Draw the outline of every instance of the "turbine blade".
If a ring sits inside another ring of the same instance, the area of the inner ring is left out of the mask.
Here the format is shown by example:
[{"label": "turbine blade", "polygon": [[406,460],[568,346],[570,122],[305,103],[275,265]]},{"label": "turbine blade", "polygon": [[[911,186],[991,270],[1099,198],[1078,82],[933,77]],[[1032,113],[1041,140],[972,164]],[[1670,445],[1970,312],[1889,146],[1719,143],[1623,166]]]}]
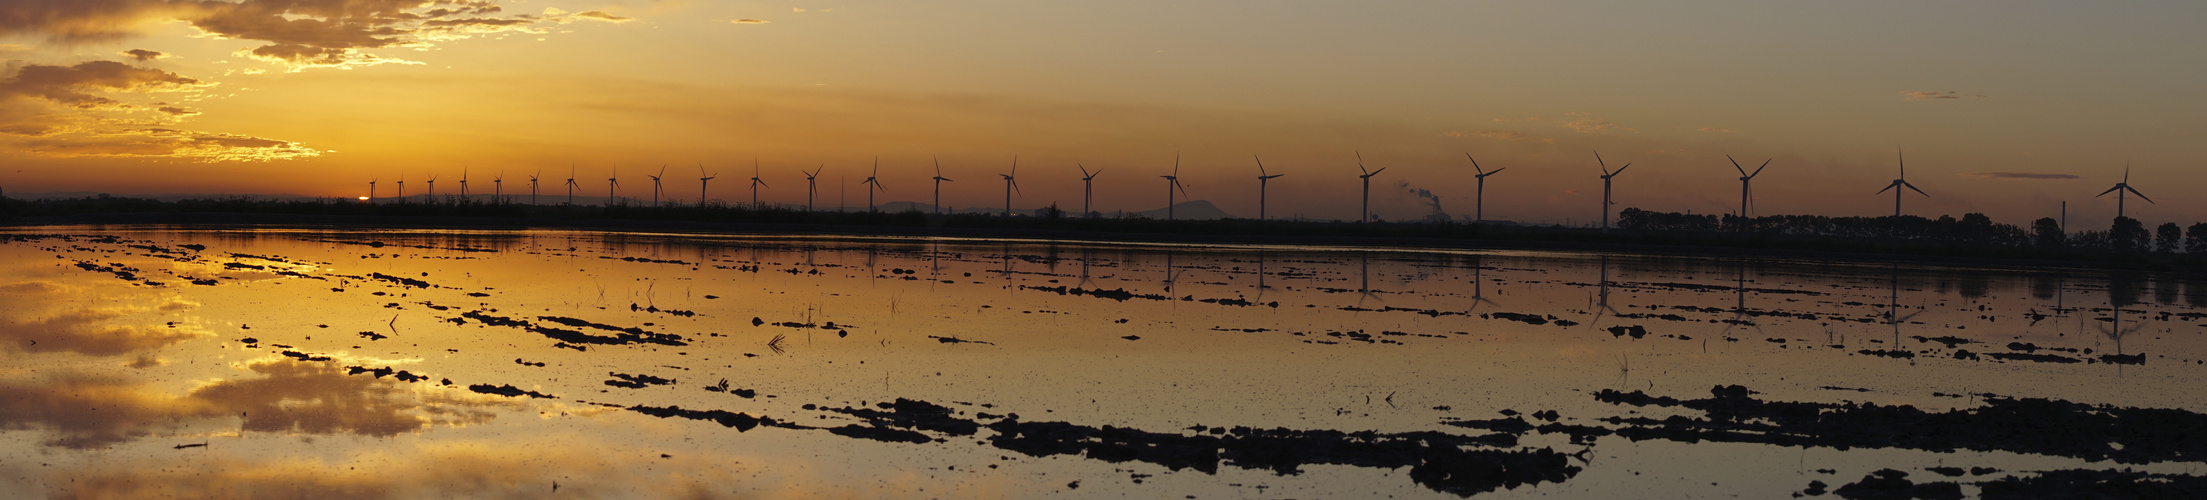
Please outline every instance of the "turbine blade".
[{"label": "turbine blade", "polygon": [[1609,173],[1606,167],[1606,163],[1600,155],[1599,156],[1598,150],[1592,150],[1597,157],[1598,164],[1600,165],[1605,173]]},{"label": "turbine blade", "polygon": [[2132,194],[2139,196],[2149,202],[2157,204],[2147,197],[2133,188],[2126,185],[2125,184],[2124,189],[2128,191]]},{"label": "turbine blade", "polygon": [[1901,183],[1909,189],[1913,190],[1924,196],[1928,197],[1929,195],[1911,184],[1905,182]]},{"label": "turbine blade", "polygon": [[1475,167],[1475,171],[1479,172],[1482,175],[1486,173],[1480,166],[1476,161],[1467,151],[1466,154],[1467,159],[1471,161]]},{"label": "turbine blade", "polygon": [[1360,171],[1364,171],[1365,177],[1367,177],[1372,174],[1363,164],[1362,162],[1360,150],[1355,152],[1358,164]]},{"label": "turbine blade", "polygon": [[1873,194],[1881,194],[1887,191],[1891,190],[1895,187],[1899,185],[1898,183],[1893,183],[1895,184],[1890,184],[1884,188]]},{"label": "turbine blade", "polygon": [[1611,173],[1612,176],[1620,174],[1632,165],[1631,163],[1627,163],[1626,165],[1622,166],[1614,172]]},{"label": "turbine blade", "polygon": [[2115,192],[2119,190],[2123,190],[2126,186],[2119,184],[2116,187],[2112,187],[2108,190],[2102,192],[2095,196],[2096,197],[2105,196],[2103,195]]},{"label": "turbine blade", "polygon": [[1726,155],[1727,158],[1743,176],[1748,175],[1744,168],[1739,165],[1736,160],[1728,155]]},{"label": "turbine blade", "polygon": [[1490,175],[1501,172],[1501,171],[1506,170],[1506,167],[1503,167],[1491,172],[1487,172],[1483,175]]},{"label": "turbine blade", "polygon": [[1750,179],[1756,176],[1767,167],[1767,165],[1774,159],[1768,159],[1755,171],[1747,175]]},{"label": "turbine blade", "polygon": [[1256,163],[1260,170],[1260,176],[1268,175],[1268,173],[1263,166],[1261,162],[1261,158],[1256,155],[1253,155],[1253,159],[1255,159]]}]

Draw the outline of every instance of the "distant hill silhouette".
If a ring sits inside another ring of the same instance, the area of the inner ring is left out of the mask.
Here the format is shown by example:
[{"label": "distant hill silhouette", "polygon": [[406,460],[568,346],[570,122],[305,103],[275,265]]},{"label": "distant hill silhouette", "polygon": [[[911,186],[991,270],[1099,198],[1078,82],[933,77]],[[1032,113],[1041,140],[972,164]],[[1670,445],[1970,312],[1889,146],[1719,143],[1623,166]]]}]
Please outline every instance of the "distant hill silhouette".
[{"label": "distant hill silhouette", "polygon": [[[1228,219],[1236,217],[1223,211],[1207,200],[1194,200],[1173,205],[1173,219],[1178,220],[1207,220]],[[1161,220],[1167,218],[1167,210],[1162,208],[1152,210],[1130,213],[1134,216]]]}]

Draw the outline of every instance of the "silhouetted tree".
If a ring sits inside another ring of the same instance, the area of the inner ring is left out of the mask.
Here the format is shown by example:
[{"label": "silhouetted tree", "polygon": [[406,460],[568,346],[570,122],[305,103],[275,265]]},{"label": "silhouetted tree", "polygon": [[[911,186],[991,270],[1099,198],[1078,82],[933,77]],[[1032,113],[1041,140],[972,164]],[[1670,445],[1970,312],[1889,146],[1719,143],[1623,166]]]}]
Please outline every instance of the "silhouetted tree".
[{"label": "silhouetted tree", "polygon": [[2180,227],[2176,223],[2171,222],[2160,225],[2156,229],[2156,243],[2157,251],[2164,253],[2174,253],[2180,250],[2183,235]]},{"label": "silhouetted tree", "polygon": [[2067,235],[2060,226],[2059,221],[2051,217],[2045,217],[2034,222],[2034,228],[2037,244],[2043,247],[2059,247],[2067,245]]},{"label": "silhouetted tree", "polygon": [[2195,223],[2187,229],[2188,238],[2186,252],[2192,254],[2207,254],[2207,223]]},{"label": "silhouetted tree", "polygon": [[2118,216],[2115,220],[2108,233],[2112,248],[2119,251],[2138,251],[2146,248],[2150,235],[2140,221],[2131,218]]}]

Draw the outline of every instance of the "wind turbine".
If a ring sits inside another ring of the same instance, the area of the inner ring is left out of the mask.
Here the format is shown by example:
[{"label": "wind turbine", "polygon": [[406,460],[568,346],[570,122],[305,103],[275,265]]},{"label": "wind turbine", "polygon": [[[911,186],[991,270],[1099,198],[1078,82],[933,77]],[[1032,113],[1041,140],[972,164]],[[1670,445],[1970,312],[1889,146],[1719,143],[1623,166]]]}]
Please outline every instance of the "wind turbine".
[{"label": "wind turbine", "polygon": [[1499,168],[1493,172],[1485,171],[1476,162],[1476,161],[1467,151],[1466,156],[1473,164],[1477,173],[1475,176],[1477,183],[1477,187],[1475,200],[1475,222],[1483,222],[1483,192],[1484,182],[1487,177],[1503,171],[1507,167]]},{"label": "wind turbine", "polygon": [[1362,162],[1359,150],[1356,154],[1360,171],[1365,172],[1359,176],[1363,184],[1363,201],[1360,211],[1360,215],[1359,222],[1370,222],[1369,201],[1369,179],[1382,171],[1387,167],[1376,170],[1370,170],[1366,169]]},{"label": "wind turbine", "polygon": [[1285,174],[1269,174],[1262,165],[1261,158],[1253,155],[1260,170],[1260,176],[1256,178],[1260,181],[1260,214],[1259,221],[1266,220],[1266,205],[1268,181],[1271,179],[1283,176]]},{"label": "wind turbine", "polygon": [[468,200],[468,176],[467,169],[463,166],[463,176],[460,182],[460,193],[461,201],[464,202]]},{"label": "wind turbine", "polygon": [[539,179],[541,172],[541,167],[535,175],[529,175],[531,195],[531,206],[538,205]]},{"label": "wind turbine", "polygon": [[878,180],[878,155],[875,159],[872,171],[869,176],[862,181],[862,185],[868,186],[866,189],[868,196],[869,211],[875,211],[874,194],[877,190],[885,193],[886,189]]},{"label": "wind turbine", "polygon": [[1742,197],[1740,215],[1743,221],[1749,216],[1749,209],[1752,199],[1751,180],[1767,167],[1770,158],[1755,171],[1751,173],[1746,170],[1727,154],[1727,159],[1733,163],[1735,167],[1742,175],[1739,179],[1742,183]]},{"label": "wind turbine", "polygon": [[1093,212],[1091,207],[1093,195],[1093,189],[1092,182],[1095,177],[1101,173],[1101,168],[1093,172],[1086,171],[1085,166],[1077,163],[1077,165],[1083,173],[1084,191],[1083,218],[1089,217]]},{"label": "wind turbine", "polygon": [[943,182],[952,182],[952,180],[942,176],[939,162],[939,158],[930,157],[934,160],[936,175],[931,179],[935,181],[934,188],[934,210],[937,214],[941,214],[942,210],[940,203],[940,184]]},{"label": "wind turbine", "polygon": [[1007,182],[1006,201],[1005,209],[1003,215],[1008,218],[1011,214],[1011,202],[1014,193],[1019,191],[1015,178],[1017,162],[1017,157],[1015,154],[1012,164],[1011,173],[1005,174],[999,174]]},{"label": "wind turbine", "polygon": [[755,157],[754,168],[754,176],[750,177],[751,183],[751,206],[753,210],[759,209],[758,194],[758,188],[767,185],[759,176],[759,167],[757,159]]},{"label": "wind turbine", "polygon": [[578,185],[574,176],[575,174],[574,166],[571,162],[571,170],[570,175],[566,180],[566,185],[568,192],[568,206],[574,206],[574,192]]},{"label": "wind turbine", "polygon": [[1913,190],[1927,197],[1928,195],[1905,180],[1905,160],[1900,148],[1896,146],[1896,154],[1899,164],[1900,177],[1893,180],[1888,186],[1875,194],[1881,194],[1888,190],[1893,190],[1895,194],[1895,217],[1899,217],[1901,213],[1901,203],[1902,195],[1906,192],[1899,189],[1904,187],[1909,190]]},{"label": "wind turbine", "polygon": [[1185,194],[1184,186],[1180,182],[1177,175],[1179,170],[1180,156],[1176,151],[1174,170],[1172,175],[1165,175],[1160,177],[1168,180],[1168,204],[1167,209],[1168,217],[1168,221],[1175,219],[1174,213],[1176,202],[1174,196],[1176,187],[1181,194]]},{"label": "wind turbine", "polygon": [[1632,164],[1628,163],[1612,172],[1606,168],[1606,162],[1599,156],[1598,149],[1595,153],[1599,165],[1604,173],[1601,177],[1604,183],[1604,192],[1602,202],[1601,230],[1606,231],[1609,227],[1609,219],[1613,203],[1612,192],[1612,178],[1624,171]]},{"label": "wind turbine", "polygon": [[800,171],[806,176],[808,183],[808,192],[807,211],[810,212],[814,210],[814,200],[817,194],[816,178],[820,171],[824,170],[824,163],[814,171],[807,173]]},{"label": "wind turbine", "polygon": [[426,197],[434,204],[434,183],[437,177],[433,175],[433,176],[427,180],[428,186]]},{"label": "wind turbine", "polygon": [[618,198],[617,193],[618,188],[617,175],[617,165],[610,169],[611,175],[608,179],[609,183],[609,196],[605,206],[611,207]]},{"label": "wind turbine", "polygon": [[494,192],[493,203],[498,204],[502,203],[502,182],[503,172],[501,171],[499,175],[494,178]]},{"label": "wind turbine", "polygon": [[406,200],[404,192],[404,179],[403,172],[397,182],[398,198],[399,202],[403,204]]},{"label": "wind turbine", "polygon": [[2129,166],[2127,161],[2123,180],[2110,189],[2099,194],[2096,197],[2104,196],[2105,194],[2112,193],[2118,194],[2118,218],[2125,217],[2125,198],[2127,194],[2138,194],[2141,198],[2151,203],[2156,203],[2134,189],[2127,183],[2129,175]]},{"label": "wind turbine", "polygon": [[663,190],[662,177],[667,167],[663,164],[662,169],[658,175],[646,175],[654,182],[653,201],[653,207],[656,208],[659,206],[659,200]]},{"label": "wind turbine", "polygon": [[372,179],[369,183],[371,193],[369,197],[369,202],[372,204],[376,196],[376,186],[379,180],[380,179]]},{"label": "wind turbine", "polygon": [[701,162],[698,165],[700,172],[700,193],[701,195],[699,205],[701,207],[705,206],[708,200],[707,195],[707,188],[709,181],[717,178],[717,174],[707,174]]}]

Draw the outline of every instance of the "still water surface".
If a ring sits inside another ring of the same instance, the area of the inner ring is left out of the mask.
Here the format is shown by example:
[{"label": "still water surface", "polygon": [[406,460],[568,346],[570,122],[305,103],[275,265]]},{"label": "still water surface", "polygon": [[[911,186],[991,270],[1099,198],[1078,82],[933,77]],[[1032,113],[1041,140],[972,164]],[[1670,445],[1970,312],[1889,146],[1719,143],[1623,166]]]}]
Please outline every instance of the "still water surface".
[{"label": "still water surface", "polygon": [[1854,483],[1883,468],[1979,494],[1978,483],[2069,469],[2194,474],[2204,444],[2129,424],[2139,412],[2202,423],[2207,283],[2107,271],[1991,269],[1607,253],[1137,245],[1034,241],[524,232],[254,230],[58,227],[0,232],[0,491],[59,497],[410,497],[1427,498],[1788,496]]}]

